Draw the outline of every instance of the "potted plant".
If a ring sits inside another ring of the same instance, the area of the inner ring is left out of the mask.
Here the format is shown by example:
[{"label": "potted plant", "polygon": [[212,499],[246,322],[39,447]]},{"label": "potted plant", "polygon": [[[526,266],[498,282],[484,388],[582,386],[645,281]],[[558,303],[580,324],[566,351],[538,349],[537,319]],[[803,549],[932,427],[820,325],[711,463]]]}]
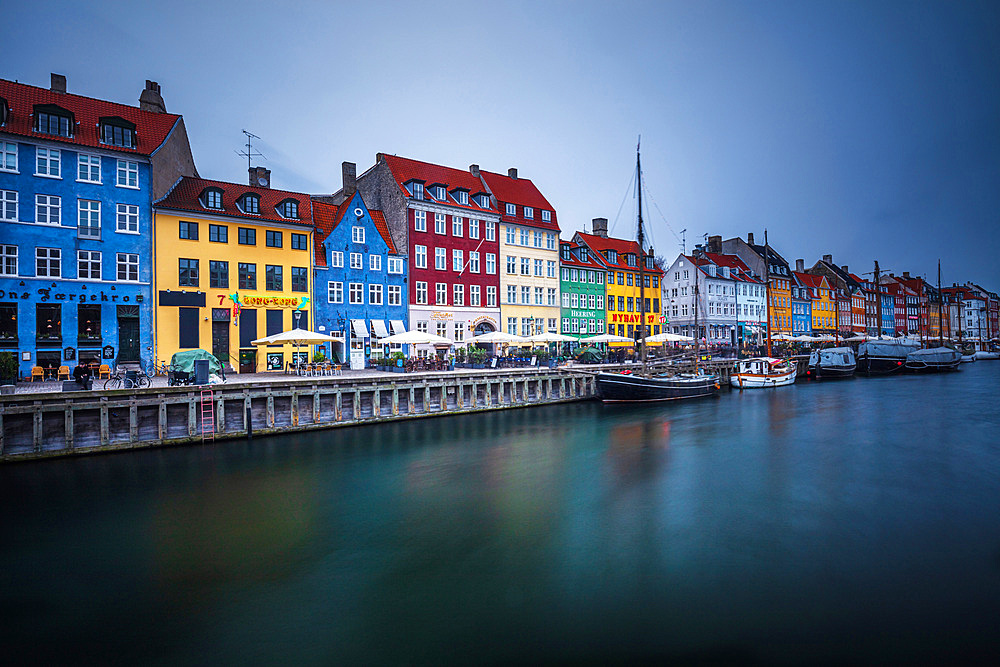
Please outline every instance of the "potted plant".
[{"label": "potted plant", "polygon": [[391,354],[390,360],[392,362],[389,368],[392,372],[402,373],[406,371],[405,364],[405,357],[402,351],[396,351]]},{"label": "potted plant", "polygon": [[15,384],[18,379],[18,367],[17,354],[14,352],[0,352],[0,384]]},{"label": "potted plant", "polygon": [[484,368],[486,354],[485,350],[479,349],[473,349],[469,354],[473,369],[480,369]]},{"label": "potted plant", "polygon": [[313,358],[313,363],[322,363],[326,361],[326,357],[324,349],[319,349],[314,353]]},{"label": "potted plant", "polygon": [[455,357],[455,365],[461,368],[467,366],[466,361],[466,349],[463,347],[461,347],[456,350]]}]

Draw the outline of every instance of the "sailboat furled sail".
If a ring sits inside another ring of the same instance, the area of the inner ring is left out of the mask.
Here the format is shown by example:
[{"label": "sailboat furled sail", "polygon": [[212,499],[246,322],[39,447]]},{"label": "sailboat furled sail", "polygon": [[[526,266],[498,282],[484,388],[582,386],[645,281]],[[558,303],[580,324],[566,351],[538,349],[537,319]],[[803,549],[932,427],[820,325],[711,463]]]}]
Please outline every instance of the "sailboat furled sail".
[{"label": "sailboat furled sail", "polygon": [[596,385],[599,398],[606,402],[640,402],[663,401],[702,397],[715,395],[719,388],[718,380],[715,376],[701,375],[652,375],[648,370],[646,343],[648,324],[645,290],[645,275],[652,252],[647,253],[642,215],[642,177],[640,151],[637,144],[636,167],[636,186],[638,199],[636,236],[639,252],[639,308],[640,316],[639,333],[641,372],[637,374],[629,373],[601,372],[596,375]]}]

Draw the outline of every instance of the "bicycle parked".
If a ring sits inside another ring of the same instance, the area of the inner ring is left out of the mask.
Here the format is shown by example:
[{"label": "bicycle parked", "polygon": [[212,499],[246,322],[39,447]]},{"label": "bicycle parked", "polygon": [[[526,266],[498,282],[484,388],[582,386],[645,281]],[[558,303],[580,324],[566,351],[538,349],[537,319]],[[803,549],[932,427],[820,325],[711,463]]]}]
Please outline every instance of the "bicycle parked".
[{"label": "bicycle parked", "polygon": [[151,382],[149,375],[141,368],[133,369],[126,369],[121,366],[117,366],[114,374],[104,384],[104,389],[127,389],[142,388],[150,386]]}]

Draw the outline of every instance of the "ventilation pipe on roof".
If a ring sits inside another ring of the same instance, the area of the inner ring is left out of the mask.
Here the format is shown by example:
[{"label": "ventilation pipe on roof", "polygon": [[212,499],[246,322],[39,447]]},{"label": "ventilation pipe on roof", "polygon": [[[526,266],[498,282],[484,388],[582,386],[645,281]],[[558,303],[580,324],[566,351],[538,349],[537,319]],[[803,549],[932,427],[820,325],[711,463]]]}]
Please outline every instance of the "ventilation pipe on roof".
[{"label": "ventilation pipe on roof", "polygon": [[508,175],[511,179],[515,179],[515,181],[518,177],[518,173],[516,168],[509,168],[508,171]]},{"label": "ventilation pipe on roof", "polygon": [[797,259],[796,262],[796,271],[800,273],[804,273],[804,259]]},{"label": "ventilation pipe on roof", "polygon": [[165,104],[160,91],[160,86],[156,81],[146,80],[145,88],[140,95],[139,102],[140,109],[156,113],[165,113],[166,109]]},{"label": "ventilation pipe on roof", "polygon": [[480,178],[480,169],[478,164],[472,164],[469,166],[469,170],[472,176],[476,178]]},{"label": "ventilation pipe on roof", "polygon": [[61,74],[51,73],[50,76],[50,88],[51,92],[65,94],[67,90],[67,83],[66,76]]}]

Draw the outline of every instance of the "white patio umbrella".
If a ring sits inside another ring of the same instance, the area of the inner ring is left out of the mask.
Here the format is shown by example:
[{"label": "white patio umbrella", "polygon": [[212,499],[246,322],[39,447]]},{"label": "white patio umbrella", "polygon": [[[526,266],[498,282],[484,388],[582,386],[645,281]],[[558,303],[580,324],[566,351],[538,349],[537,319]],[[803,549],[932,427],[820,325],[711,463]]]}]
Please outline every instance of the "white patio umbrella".
[{"label": "white patio umbrella", "polygon": [[580,339],[580,343],[598,343],[621,342],[634,342],[634,340],[630,338],[613,334],[606,333]]},{"label": "white patio umbrella", "polygon": [[481,343],[524,343],[531,342],[529,338],[524,337],[499,331],[494,331],[487,333],[471,337],[470,342]]},{"label": "white patio umbrella", "polygon": [[789,334],[785,333],[775,333],[771,335],[771,340],[788,341],[792,340],[792,338]]},{"label": "white patio umbrella", "polygon": [[532,342],[542,343],[557,342],[577,342],[580,338],[567,335],[551,332],[544,332],[529,337],[526,339]]},{"label": "white patio umbrella", "polygon": [[842,339],[846,342],[862,342],[868,340],[868,337],[865,335],[859,335],[861,334],[846,338]]},{"label": "white patio umbrella", "polygon": [[452,345],[454,342],[447,338],[426,332],[412,330],[401,333],[392,335],[379,340],[379,344],[421,344],[444,345]]},{"label": "white patio umbrella", "polygon": [[836,340],[835,336],[828,334],[821,334],[813,337],[816,342],[832,342]]},{"label": "white patio umbrella", "polygon": [[296,354],[298,354],[298,348],[303,345],[318,345],[329,342],[338,342],[343,343],[344,339],[306,330],[298,328],[287,331],[251,341],[252,345],[259,346],[265,345],[288,344],[296,345]]},{"label": "white patio umbrella", "polygon": [[692,337],[666,332],[663,333],[657,334],[651,336],[647,336],[646,341],[649,342],[691,342],[696,340]]}]

